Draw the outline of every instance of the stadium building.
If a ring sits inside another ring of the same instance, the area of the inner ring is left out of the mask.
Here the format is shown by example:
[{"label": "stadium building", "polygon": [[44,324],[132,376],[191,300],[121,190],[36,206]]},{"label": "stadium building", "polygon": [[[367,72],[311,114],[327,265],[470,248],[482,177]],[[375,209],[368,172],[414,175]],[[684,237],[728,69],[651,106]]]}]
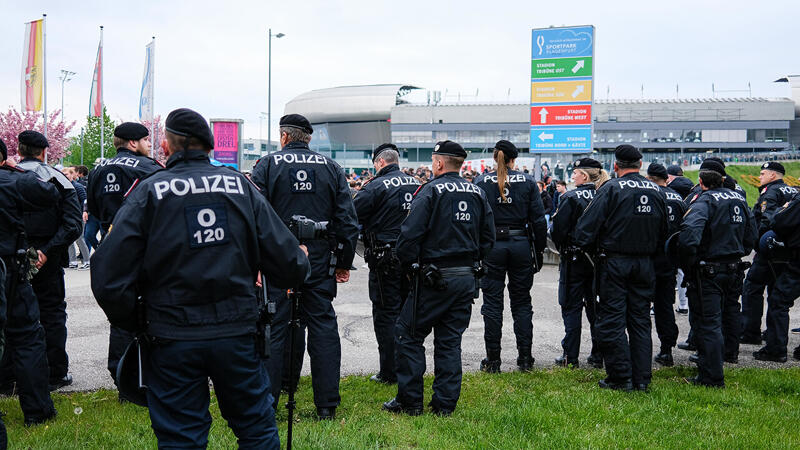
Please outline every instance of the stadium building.
[{"label": "stadium building", "polygon": [[[427,103],[408,102],[408,94],[420,88],[401,84],[374,85],[339,87],[309,91],[286,103],[285,114],[296,113],[305,115],[315,127],[311,148],[335,158],[344,168],[369,168],[372,149],[384,142],[393,142],[402,149],[402,165],[428,164],[434,143],[447,139],[457,141],[467,149],[471,159],[489,157],[488,151],[498,139],[511,140],[526,154],[530,140],[530,105],[526,103],[442,103],[429,92]],[[728,98],[653,100],[596,100],[594,104],[594,147],[598,157],[606,160],[615,147],[621,143],[630,143],[640,148],[649,160],[660,158],[677,160],[688,155],[711,152],[732,153],[783,152],[796,150],[800,145],[800,77],[794,76],[777,80],[792,83],[793,98]],[[545,159],[568,159],[567,155],[543,155]]]}]

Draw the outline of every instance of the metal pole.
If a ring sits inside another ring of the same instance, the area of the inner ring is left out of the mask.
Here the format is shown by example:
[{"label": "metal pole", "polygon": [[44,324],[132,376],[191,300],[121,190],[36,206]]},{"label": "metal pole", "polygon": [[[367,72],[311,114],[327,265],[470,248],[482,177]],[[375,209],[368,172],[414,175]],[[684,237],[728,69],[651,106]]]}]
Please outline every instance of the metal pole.
[{"label": "metal pole", "polygon": [[155,36],[152,36],[153,44],[151,48],[150,62],[152,69],[153,76],[151,80],[151,90],[150,94],[151,108],[152,113],[151,118],[151,131],[150,133],[152,142],[151,143],[151,148],[150,157],[155,159],[155,147],[157,144],[155,140],[157,132],[155,125],[155,119],[154,96],[154,70]]},{"label": "metal pole", "polygon": [[100,26],[100,57],[99,84],[101,109],[100,122],[100,136],[101,156],[101,160],[105,159],[104,158],[104,114],[105,116],[104,108],[103,87],[104,89],[103,68],[104,64],[103,49],[103,26]]},{"label": "metal pole", "polygon": [[[46,14],[43,14],[42,24],[43,40],[43,104],[43,119],[44,123],[43,128],[45,138],[48,136],[48,131],[47,127],[48,123],[47,112],[47,78],[46,63],[47,59],[46,48]],[[44,155],[44,162],[47,163],[48,159],[48,150],[46,147]]]},{"label": "metal pole", "polygon": [[81,165],[84,165],[84,129],[82,126],[81,131],[81,157],[80,162],[81,160]]},{"label": "metal pole", "polygon": [[[268,33],[269,34],[268,41],[268,108],[267,117],[268,139],[267,147],[270,148],[271,144],[271,39],[272,37],[271,28],[269,28]],[[264,152],[260,152],[262,157]]]}]

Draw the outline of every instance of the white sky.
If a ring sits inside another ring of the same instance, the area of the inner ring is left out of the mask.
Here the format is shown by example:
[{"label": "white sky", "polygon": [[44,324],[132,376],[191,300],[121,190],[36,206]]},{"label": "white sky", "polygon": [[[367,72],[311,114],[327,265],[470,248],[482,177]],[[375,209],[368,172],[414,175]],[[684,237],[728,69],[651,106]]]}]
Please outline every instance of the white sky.
[{"label": "white sky", "polygon": [[[645,98],[674,98],[677,83],[681,98],[712,97],[711,83],[719,89],[746,89],[749,81],[754,96],[789,97],[788,84],[771,82],[783,75],[800,73],[799,26],[800,0],[572,1],[370,1],[158,1],[0,1],[0,109],[20,106],[20,78],[24,23],[47,13],[48,109],[61,107],[60,68],[78,72],[65,88],[65,115],[80,127],[88,111],[91,80],[99,37],[99,25],[105,25],[105,104],[114,120],[137,120],[146,44],[156,35],[155,108],[163,116],[176,107],[191,107],[207,117],[242,118],[245,122],[244,138],[259,137],[259,112],[267,110],[267,27],[287,35],[273,41],[272,70],[272,123],[275,128],[287,100],[313,89],[355,84],[402,83],[448,92],[447,101],[455,101],[460,91],[462,101],[506,101],[525,101],[530,97],[530,28],[592,24],[596,26],[595,79],[596,99],[604,99],[610,86],[610,98],[640,98],[643,83]],[[745,96],[746,92],[717,96]]]}]

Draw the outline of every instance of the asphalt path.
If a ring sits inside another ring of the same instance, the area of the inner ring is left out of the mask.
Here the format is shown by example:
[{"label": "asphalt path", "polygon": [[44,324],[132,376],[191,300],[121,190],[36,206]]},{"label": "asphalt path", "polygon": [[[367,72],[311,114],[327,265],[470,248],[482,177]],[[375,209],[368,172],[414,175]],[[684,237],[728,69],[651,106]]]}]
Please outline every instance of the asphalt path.
[{"label": "asphalt path", "polygon": [[[109,326],[104,314],[95,301],[91,292],[89,271],[66,269],[66,282],[68,321],[67,349],[70,360],[70,370],[75,382],[61,391],[83,391],[114,387],[106,367],[107,359]],[[356,257],[357,270],[351,272],[351,282],[339,285],[339,293],[333,304],[337,313],[342,347],[342,375],[359,374],[368,376],[378,371],[378,357],[371,316],[371,305],[367,293],[367,271],[360,258]],[[554,358],[561,355],[560,342],[563,336],[563,325],[557,300],[558,266],[548,266],[535,276],[531,293],[533,300],[533,354],[536,368],[552,367]],[[484,327],[480,310],[482,297],[475,300],[469,327],[464,334],[462,344],[464,371],[477,371],[481,360],[485,355],[483,337]],[[502,347],[503,372],[516,370],[516,350],[511,318],[506,292]],[[773,367],[800,366],[800,362],[791,358],[791,350],[800,343],[800,335],[789,334],[789,363],[785,364],[759,362],[753,359],[752,354],[759,347],[752,345],[741,345],[738,367],[750,366]],[[589,349],[588,324],[584,316],[580,362],[585,362]],[[688,317],[675,314],[680,331],[679,342],[685,341],[688,331]],[[674,354],[676,364],[689,366],[689,352],[675,349]],[[427,370],[433,372],[432,334],[426,341]],[[800,312],[795,307],[791,312],[790,327],[800,327]],[[654,353],[658,351],[659,343],[653,326]],[[303,375],[310,374],[307,355],[303,368]]]}]

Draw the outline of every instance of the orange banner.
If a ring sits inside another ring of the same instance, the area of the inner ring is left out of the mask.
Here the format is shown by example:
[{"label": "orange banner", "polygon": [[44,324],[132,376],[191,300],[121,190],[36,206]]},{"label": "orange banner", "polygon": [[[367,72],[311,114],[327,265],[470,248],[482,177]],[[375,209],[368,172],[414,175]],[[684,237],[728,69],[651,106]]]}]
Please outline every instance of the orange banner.
[{"label": "orange banner", "polygon": [[42,111],[44,75],[43,60],[43,20],[41,19],[26,23],[25,36],[25,44],[23,54],[23,64],[21,78],[21,98],[22,110],[27,111]]}]

